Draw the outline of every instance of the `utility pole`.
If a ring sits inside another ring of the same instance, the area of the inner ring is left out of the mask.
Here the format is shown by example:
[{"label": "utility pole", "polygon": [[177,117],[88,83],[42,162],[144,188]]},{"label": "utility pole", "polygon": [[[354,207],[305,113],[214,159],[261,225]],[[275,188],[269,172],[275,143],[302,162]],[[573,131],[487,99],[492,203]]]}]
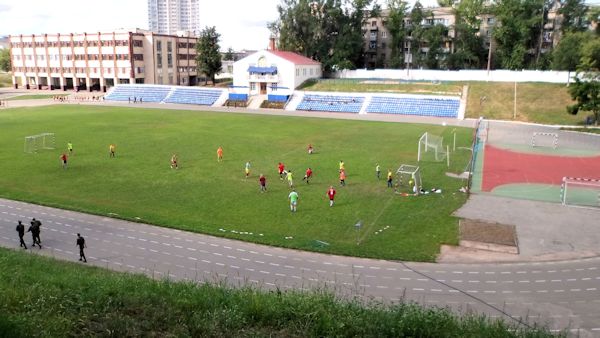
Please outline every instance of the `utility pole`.
[{"label": "utility pole", "polygon": [[[492,46],[493,38],[491,33],[490,34],[489,40],[490,39],[488,54],[487,70],[487,74],[488,80],[489,82],[489,76],[491,65],[492,50]],[[491,29],[490,31],[491,32]]]},{"label": "utility pole", "polygon": [[540,36],[538,49],[536,57],[536,67],[539,67],[539,60],[541,52],[543,42],[544,22],[544,15],[545,13],[544,2],[542,2],[542,10],[541,21]]}]

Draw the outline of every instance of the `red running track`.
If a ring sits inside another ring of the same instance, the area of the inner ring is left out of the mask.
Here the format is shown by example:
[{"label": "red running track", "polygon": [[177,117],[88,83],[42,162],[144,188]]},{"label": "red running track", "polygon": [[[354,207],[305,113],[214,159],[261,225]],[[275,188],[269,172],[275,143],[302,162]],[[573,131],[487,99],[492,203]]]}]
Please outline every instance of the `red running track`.
[{"label": "red running track", "polygon": [[579,157],[557,156],[523,153],[497,148],[490,145],[486,145],[484,155],[482,186],[482,191],[490,192],[496,187],[507,184],[522,183],[536,183],[556,185],[561,185],[563,176],[574,177],[600,179],[600,156],[590,157]]}]

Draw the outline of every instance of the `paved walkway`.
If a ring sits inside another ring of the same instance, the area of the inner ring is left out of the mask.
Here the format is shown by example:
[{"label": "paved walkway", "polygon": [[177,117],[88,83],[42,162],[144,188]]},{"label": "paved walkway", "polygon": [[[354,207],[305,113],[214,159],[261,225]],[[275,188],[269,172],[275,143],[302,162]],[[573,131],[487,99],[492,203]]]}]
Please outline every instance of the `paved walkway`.
[{"label": "paved walkway", "polygon": [[428,306],[448,307],[460,313],[474,311],[510,321],[549,324],[552,330],[569,329],[583,337],[600,336],[600,257],[575,261],[505,264],[443,264],[409,263],[336,256],[271,247],[108,218],[7,200],[0,199],[0,245],[20,251],[15,227],[18,219],[27,222],[33,217],[42,220],[42,249],[35,248],[27,251],[70,261],[77,261],[76,233],[80,232],[86,239],[88,264],[120,271],[143,273],[153,277],[204,282],[222,281],[232,286],[251,285],[267,289],[327,289],[342,296],[396,302],[403,300],[415,301]]}]

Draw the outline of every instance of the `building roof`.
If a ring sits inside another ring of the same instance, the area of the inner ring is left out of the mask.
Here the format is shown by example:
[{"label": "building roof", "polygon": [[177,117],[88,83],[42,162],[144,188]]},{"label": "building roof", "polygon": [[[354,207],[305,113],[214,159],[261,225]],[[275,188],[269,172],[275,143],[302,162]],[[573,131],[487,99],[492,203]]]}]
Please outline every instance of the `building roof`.
[{"label": "building roof", "polygon": [[279,57],[284,59],[297,65],[320,65],[321,63],[299,54],[293,52],[285,51],[269,50],[268,52]]}]

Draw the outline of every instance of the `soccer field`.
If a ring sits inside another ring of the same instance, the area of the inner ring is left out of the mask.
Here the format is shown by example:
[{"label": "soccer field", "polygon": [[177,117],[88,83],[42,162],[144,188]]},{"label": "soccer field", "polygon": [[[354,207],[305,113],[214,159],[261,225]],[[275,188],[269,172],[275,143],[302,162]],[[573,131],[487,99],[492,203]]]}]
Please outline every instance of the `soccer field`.
[{"label": "soccer field", "polygon": [[[340,254],[379,258],[430,261],[434,259],[442,243],[457,244],[458,220],[450,215],[467,200],[458,190],[464,182],[446,176],[445,172],[463,172],[471,153],[461,149],[451,154],[451,165],[448,170],[445,162],[420,162],[424,189],[439,188],[444,192],[415,197],[396,194],[386,186],[385,175],[388,168],[394,171],[402,164],[416,164],[418,138],[425,132],[444,136],[444,144],[451,144],[453,126],[440,126],[293,117],[71,105],[55,105],[45,107],[9,109],[0,112],[0,173],[0,196],[4,197],[144,222],[254,242]],[[56,149],[30,154],[23,152],[24,137],[44,132],[56,133]],[[277,174],[277,162],[283,162],[288,170],[292,170],[299,195],[298,212],[291,214],[287,197],[290,190]],[[456,128],[457,147],[470,147],[472,129]],[[63,171],[58,156],[66,150],[67,141],[73,143],[74,153],[69,159],[69,168]],[[338,162],[345,161],[347,186],[339,187]],[[326,192],[330,184],[337,189],[335,205],[330,208]],[[260,193],[257,178],[262,172],[267,178],[267,193]],[[310,184],[303,183],[302,178],[307,167],[313,168],[314,176]],[[169,161],[173,152],[178,154],[180,169],[171,170]],[[216,149],[221,145],[224,150],[224,162],[217,163]],[[116,146],[116,158],[109,158],[108,146],[113,142]],[[251,164],[251,176],[245,180],[244,165],[249,160]],[[382,179],[375,178],[375,163],[381,164]],[[315,147],[315,154],[307,155],[306,148],[309,143]],[[355,224],[360,221],[362,225],[358,230]]]}]

